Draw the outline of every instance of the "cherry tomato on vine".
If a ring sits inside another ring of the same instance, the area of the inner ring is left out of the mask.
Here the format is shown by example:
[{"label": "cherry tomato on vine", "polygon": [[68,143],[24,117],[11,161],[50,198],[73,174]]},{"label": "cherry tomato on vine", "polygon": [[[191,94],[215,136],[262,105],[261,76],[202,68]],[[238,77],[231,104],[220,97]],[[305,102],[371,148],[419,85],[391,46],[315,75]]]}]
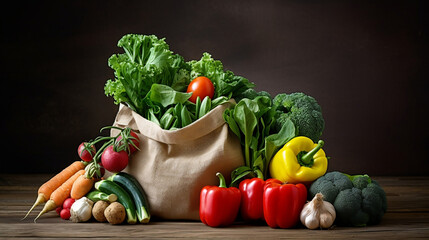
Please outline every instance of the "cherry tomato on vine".
[{"label": "cherry tomato on vine", "polygon": [[[131,131],[130,130],[130,135],[135,138],[131,140],[133,144],[129,143],[130,154],[134,153],[137,149],[139,146],[139,140],[140,142],[139,138],[135,132]],[[122,138],[122,136],[119,136],[117,139],[118,143]],[[133,146],[135,145],[136,147]]]},{"label": "cherry tomato on vine", "polygon": [[79,145],[78,150],[78,154],[82,160],[88,162],[92,161],[93,157],[96,153],[96,149],[94,145],[88,146],[90,145],[86,142],[83,142]]},{"label": "cherry tomato on vine", "polygon": [[128,160],[129,160],[127,151],[122,150],[118,152],[117,152],[113,149],[113,145],[108,146],[103,152],[101,156],[101,161],[104,168],[109,171],[115,173],[122,171],[128,164]]},{"label": "cherry tomato on vine", "polygon": [[188,100],[196,104],[196,100],[198,96],[202,100],[207,96],[208,96],[213,99],[214,93],[214,86],[210,79],[206,77],[202,76],[200,76],[191,81],[192,82],[188,85],[187,92],[192,92],[192,96]]}]

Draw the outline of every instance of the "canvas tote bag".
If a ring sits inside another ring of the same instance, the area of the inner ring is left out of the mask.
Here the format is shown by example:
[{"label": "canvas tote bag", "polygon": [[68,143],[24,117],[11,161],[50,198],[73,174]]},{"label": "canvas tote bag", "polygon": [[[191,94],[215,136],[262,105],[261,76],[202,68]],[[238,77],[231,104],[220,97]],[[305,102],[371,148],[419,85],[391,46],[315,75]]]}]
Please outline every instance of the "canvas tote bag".
[{"label": "canvas tote bag", "polygon": [[[130,158],[128,166],[124,171],[134,175],[142,186],[147,196],[149,202],[151,215],[157,218],[166,219],[199,220],[199,197],[201,189],[208,185],[219,186],[219,180],[215,173],[221,172],[229,184],[230,174],[235,168],[244,165],[243,157],[240,143],[237,137],[230,131],[228,126],[223,119],[223,111],[232,104],[229,102],[218,106],[201,118],[184,128],[177,130],[163,130],[155,123],[144,118],[125,105],[121,105],[115,119],[114,126],[130,128],[136,132],[140,139],[140,151],[136,151]],[[112,136],[118,134],[113,129]]]}]

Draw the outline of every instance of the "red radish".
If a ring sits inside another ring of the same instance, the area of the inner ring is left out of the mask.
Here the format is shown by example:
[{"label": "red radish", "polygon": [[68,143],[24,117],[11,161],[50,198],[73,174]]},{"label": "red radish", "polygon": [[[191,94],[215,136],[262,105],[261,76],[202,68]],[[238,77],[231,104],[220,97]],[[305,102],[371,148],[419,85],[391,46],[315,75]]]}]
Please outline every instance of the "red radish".
[{"label": "red radish", "polygon": [[[129,139],[133,142],[128,143],[129,148],[130,150],[130,154],[134,153],[137,149],[139,146],[139,142],[140,140],[138,136],[135,132],[131,131],[130,132],[131,137],[136,138],[134,139]],[[122,138],[122,136],[120,136],[117,138],[117,142],[120,142]]]},{"label": "red radish", "polygon": [[69,219],[71,215],[70,213],[70,209],[62,209],[60,213],[60,217],[65,220],[68,220]]},{"label": "red radish", "polygon": [[128,164],[128,155],[126,151],[122,150],[118,152],[114,151],[113,146],[114,145],[111,145],[104,150],[101,157],[101,161],[104,168],[109,171],[115,173],[122,171]]},{"label": "red radish", "polygon": [[65,209],[70,209],[72,205],[75,201],[75,199],[71,198],[67,198],[63,203],[63,204],[62,208]]},{"label": "red radish", "polygon": [[92,161],[93,157],[96,153],[96,149],[94,145],[89,145],[89,143],[83,142],[79,145],[78,150],[78,154],[82,160],[88,162]]},{"label": "red radish", "polygon": [[56,211],[59,216],[60,214],[60,213],[63,208],[60,206],[56,208]]}]

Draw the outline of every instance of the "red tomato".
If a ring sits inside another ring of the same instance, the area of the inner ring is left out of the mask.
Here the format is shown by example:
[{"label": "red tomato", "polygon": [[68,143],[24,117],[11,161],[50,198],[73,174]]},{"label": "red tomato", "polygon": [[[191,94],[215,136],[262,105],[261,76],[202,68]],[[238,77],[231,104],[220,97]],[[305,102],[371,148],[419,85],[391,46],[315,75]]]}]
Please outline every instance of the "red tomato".
[{"label": "red tomato", "polygon": [[69,219],[71,215],[70,213],[70,209],[62,209],[60,213],[60,217],[65,220],[68,220]]},{"label": "red tomato", "polygon": [[63,204],[62,208],[65,209],[70,209],[72,205],[75,201],[75,199],[71,198],[67,198],[63,203]]},{"label": "red tomato", "polygon": [[198,96],[202,100],[207,96],[208,96],[213,99],[214,93],[214,86],[210,79],[206,77],[202,76],[200,76],[191,81],[192,82],[188,85],[187,92],[192,92],[192,96],[188,100],[196,104],[196,100]]},{"label": "red tomato", "polygon": [[113,150],[113,145],[111,145],[104,150],[101,157],[101,161],[104,168],[109,171],[114,173],[122,171],[128,164],[128,156],[127,152],[122,150],[122,151],[117,152]]},{"label": "red tomato", "polygon": [[[139,138],[135,132],[131,131],[130,130],[130,135],[135,138],[131,140],[134,145],[138,147],[137,148],[139,147],[139,140],[140,142]],[[129,146],[130,150],[130,154],[134,153],[137,149],[130,143]],[[117,139],[117,141],[120,141],[122,138],[122,136],[119,136]]]},{"label": "red tomato", "polygon": [[89,149],[85,149],[85,145],[89,143],[83,142],[79,145],[78,150],[78,154],[82,160],[88,162],[92,161],[93,157],[96,153],[96,149],[94,145],[93,145],[90,147],[91,153],[87,150]]}]

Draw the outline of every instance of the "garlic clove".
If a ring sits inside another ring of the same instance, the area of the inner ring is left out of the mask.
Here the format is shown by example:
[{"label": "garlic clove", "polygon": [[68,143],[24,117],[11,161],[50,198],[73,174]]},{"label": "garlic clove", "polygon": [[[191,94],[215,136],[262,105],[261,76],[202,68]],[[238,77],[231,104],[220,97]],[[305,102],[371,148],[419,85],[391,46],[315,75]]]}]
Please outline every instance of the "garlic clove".
[{"label": "garlic clove", "polygon": [[333,223],[333,219],[331,214],[328,212],[324,212],[326,213],[321,213],[319,219],[320,217],[320,227],[323,228],[327,228],[331,227]]},{"label": "garlic clove", "polygon": [[311,203],[306,203],[303,208],[303,209],[300,214],[300,220],[304,225],[306,220],[306,219],[309,214],[310,214],[311,210],[312,209],[306,206]]},{"label": "garlic clove", "polygon": [[319,227],[320,226],[320,222],[318,218],[316,218],[313,216],[308,216],[305,220],[305,226],[310,229],[315,229]]}]

